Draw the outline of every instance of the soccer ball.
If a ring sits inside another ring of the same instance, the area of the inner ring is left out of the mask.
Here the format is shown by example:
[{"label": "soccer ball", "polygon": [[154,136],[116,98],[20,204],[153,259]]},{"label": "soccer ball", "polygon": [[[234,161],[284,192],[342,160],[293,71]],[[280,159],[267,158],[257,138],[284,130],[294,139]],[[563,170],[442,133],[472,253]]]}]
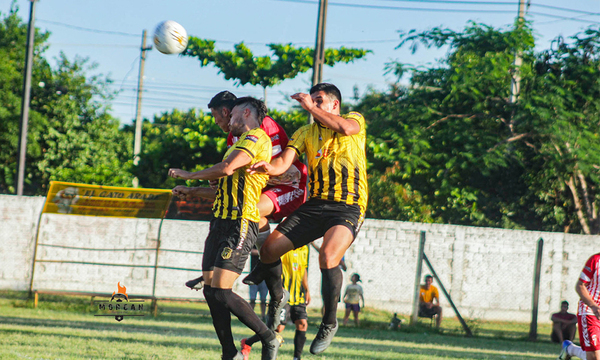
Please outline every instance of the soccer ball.
[{"label": "soccer ball", "polygon": [[175,21],[168,20],[160,23],[156,28],[154,34],[154,43],[157,50],[164,54],[178,54],[182,52],[186,49],[188,42],[187,32],[186,32],[185,28]]}]

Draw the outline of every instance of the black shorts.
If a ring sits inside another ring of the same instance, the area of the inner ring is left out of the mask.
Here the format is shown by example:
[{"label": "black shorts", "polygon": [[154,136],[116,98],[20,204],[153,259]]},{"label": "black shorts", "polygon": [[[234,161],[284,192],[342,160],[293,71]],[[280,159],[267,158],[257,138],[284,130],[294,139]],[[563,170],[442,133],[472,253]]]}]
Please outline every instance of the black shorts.
[{"label": "black shorts", "polygon": [[294,305],[290,305],[288,302],[285,306],[281,314],[281,324],[285,325],[287,321],[288,317],[295,323],[297,320],[308,319],[306,308],[305,304]]},{"label": "black shorts", "polygon": [[428,308],[427,309],[426,304],[420,304],[419,307],[418,315],[419,317],[423,317],[430,318],[436,315],[436,307]]},{"label": "black shorts", "polygon": [[310,199],[280,223],[276,229],[293,242],[295,248],[301,247],[323,236],[332,226],[342,225],[351,230],[355,239],[364,220],[364,215],[358,205],[349,205],[344,203],[318,199]]},{"label": "black shorts", "polygon": [[253,222],[246,219],[228,220],[213,218],[210,223],[210,228],[208,236],[205,243],[202,265],[202,271],[213,271],[215,267],[236,272],[236,273],[241,274],[248,258],[251,250],[255,243],[258,235],[258,223]]}]

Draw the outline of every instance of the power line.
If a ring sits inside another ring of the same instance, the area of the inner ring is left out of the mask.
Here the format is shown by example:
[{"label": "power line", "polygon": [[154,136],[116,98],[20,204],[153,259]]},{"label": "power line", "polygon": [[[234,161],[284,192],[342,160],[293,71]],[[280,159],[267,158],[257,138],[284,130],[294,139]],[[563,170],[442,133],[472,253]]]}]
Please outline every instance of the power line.
[{"label": "power line", "polygon": [[96,29],[82,27],[64,23],[60,22],[53,21],[40,19],[35,19],[38,21],[43,23],[47,23],[61,26],[78,30],[92,32],[97,33],[101,33],[113,35],[126,36],[139,37],[139,34],[134,34],[117,31],[112,31]]},{"label": "power line", "polygon": [[577,17],[567,17],[556,15],[542,13],[534,12],[529,12],[529,14],[542,16],[559,19],[559,21],[562,20],[567,20],[594,24],[600,24],[600,22],[589,20],[580,19]]},{"label": "power line", "polygon": [[[475,13],[503,13],[512,14],[515,12],[511,10],[495,10],[461,9],[451,9],[443,8],[445,9],[435,8],[425,8],[403,7],[393,6],[371,5],[360,4],[338,3],[329,2],[329,5],[336,6],[344,7],[363,8],[375,9],[390,10],[397,10],[433,12],[452,12]],[[313,5],[318,4],[318,2],[305,0],[276,0],[283,2],[290,2],[310,4]]]}]

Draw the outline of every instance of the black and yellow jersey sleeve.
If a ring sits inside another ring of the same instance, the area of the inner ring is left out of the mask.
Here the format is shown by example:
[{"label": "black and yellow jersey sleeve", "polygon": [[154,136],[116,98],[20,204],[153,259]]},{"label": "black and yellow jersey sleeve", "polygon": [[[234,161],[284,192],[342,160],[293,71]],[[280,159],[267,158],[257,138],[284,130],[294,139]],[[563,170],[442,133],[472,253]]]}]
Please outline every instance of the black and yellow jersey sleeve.
[{"label": "black and yellow jersey sleeve", "polygon": [[290,140],[287,147],[294,149],[299,156],[305,152],[307,157],[310,181],[310,197],[359,205],[364,213],[368,198],[368,185],[366,173],[366,125],[364,117],[359,112],[352,112],[341,117],[356,121],[360,127],[359,134],[345,136],[323,126],[317,122],[302,127],[296,131]]},{"label": "black and yellow jersey sleeve", "polygon": [[308,262],[309,249],[307,245],[288,252],[281,257],[282,267],[282,279],[284,288],[289,291],[290,295],[288,303],[291,305],[305,304],[306,300],[305,298],[306,290],[302,285],[302,280],[307,270]]},{"label": "black and yellow jersey sleeve", "polygon": [[241,151],[247,154],[252,160],[248,165],[236,170],[231,176],[224,177],[219,179],[216,195],[212,210],[215,217],[217,218],[234,220],[240,218],[244,218],[254,222],[258,222],[260,218],[257,206],[261,193],[268,179],[268,175],[262,174],[248,174],[246,170],[253,164],[259,161],[270,161],[271,157],[272,149],[271,141],[268,135],[260,128],[255,128],[243,134],[237,142],[227,150],[223,158],[224,161],[233,151]]}]

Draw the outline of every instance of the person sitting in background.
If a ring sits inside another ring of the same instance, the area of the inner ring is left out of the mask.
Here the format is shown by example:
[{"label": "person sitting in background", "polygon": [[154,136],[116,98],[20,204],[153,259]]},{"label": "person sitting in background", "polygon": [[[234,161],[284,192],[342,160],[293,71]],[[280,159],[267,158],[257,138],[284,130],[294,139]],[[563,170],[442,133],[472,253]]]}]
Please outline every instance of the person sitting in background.
[{"label": "person sitting in background", "polygon": [[437,315],[436,322],[436,328],[440,327],[442,319],[442,309],[439,303],[439,293],[436,287],[432,285],[433,278],[430,274],[425,277],[425,285],[421,285],[419,296],[419,306],[418,317],[424,317],[431,318]]},{"label": "person sitting in background", "polygon": [[577,316],[574,314],[568,312],[569,304],[566,300],[561,303],[561,311],[556,313],[552,314],[551,319],[553,323],[553,327],[551,335],[551,340],[556,343],[560,343],[562,344],[564,340],[568,340],[573,341],[575,336],[577,320]]}]

